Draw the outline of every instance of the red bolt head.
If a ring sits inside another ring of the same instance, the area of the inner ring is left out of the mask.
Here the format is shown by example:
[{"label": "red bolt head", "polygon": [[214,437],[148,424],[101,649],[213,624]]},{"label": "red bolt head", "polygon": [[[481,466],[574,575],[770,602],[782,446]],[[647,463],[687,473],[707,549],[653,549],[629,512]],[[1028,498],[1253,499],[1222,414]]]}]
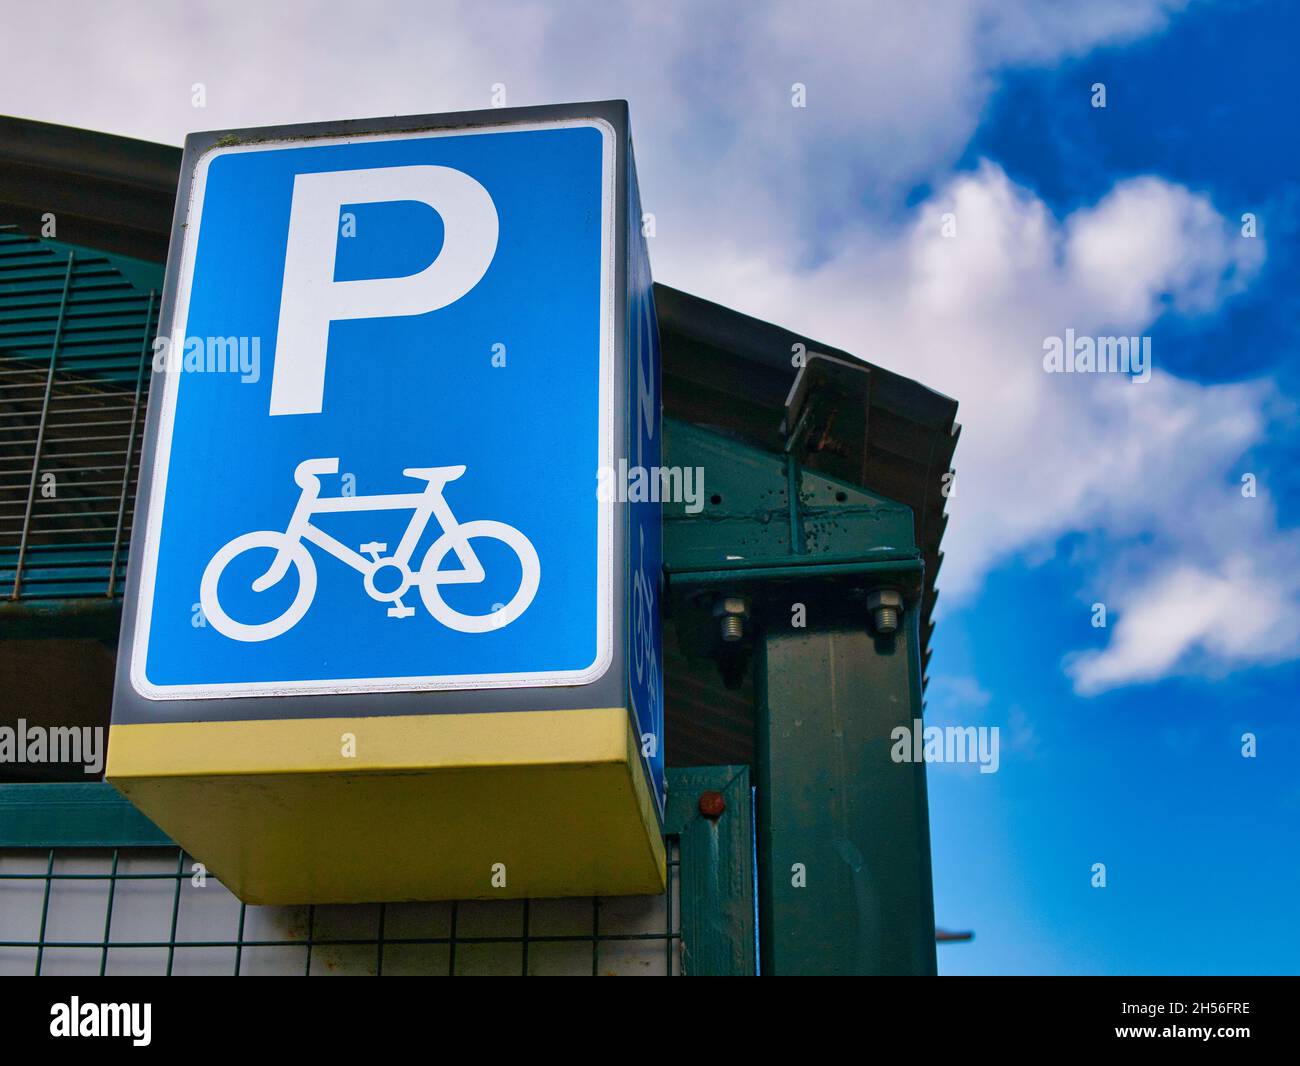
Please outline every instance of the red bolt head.
[{"label": "red bolt head", "polygon": [[698,809],[704,817],[715,820],[720,817],[726,809],[725,799],[721,793],[716,791],[705,791],[699,796]]}]

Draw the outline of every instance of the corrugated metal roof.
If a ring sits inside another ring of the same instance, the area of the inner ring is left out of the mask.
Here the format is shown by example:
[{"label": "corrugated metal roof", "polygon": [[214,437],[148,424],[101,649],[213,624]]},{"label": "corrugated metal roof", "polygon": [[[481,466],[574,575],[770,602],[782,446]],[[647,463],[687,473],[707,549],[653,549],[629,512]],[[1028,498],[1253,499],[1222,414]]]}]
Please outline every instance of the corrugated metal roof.
[{"label": "corrugated metal roof", "polygon": [[179,148],[68,127],[0,116],[0,219],[37,236],[44,213],[55,214],[59,240],[158,263],[166,261],[181,155]]}]

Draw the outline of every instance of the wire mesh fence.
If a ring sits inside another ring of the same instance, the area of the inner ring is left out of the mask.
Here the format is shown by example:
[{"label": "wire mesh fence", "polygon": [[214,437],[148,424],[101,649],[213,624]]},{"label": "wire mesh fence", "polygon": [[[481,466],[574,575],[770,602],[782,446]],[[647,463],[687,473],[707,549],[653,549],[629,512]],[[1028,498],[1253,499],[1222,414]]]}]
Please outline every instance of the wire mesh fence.
[{"label": "wire mesh fence", "polygon": [[0,974],[73,975],[621,975],[676,976],[682,974],[678,847],[670,837],[667,889],[655,896],[544,900],[482,900],[457,902],[295,906],[244,905],[179,848],[0,849]]}]

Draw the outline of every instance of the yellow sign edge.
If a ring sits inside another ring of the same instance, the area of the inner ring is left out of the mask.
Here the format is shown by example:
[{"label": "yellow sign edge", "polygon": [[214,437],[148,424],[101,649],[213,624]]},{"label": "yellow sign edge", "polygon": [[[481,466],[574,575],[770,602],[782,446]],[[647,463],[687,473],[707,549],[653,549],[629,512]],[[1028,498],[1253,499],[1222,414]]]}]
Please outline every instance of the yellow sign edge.
[{"label": "yellow sign edge", "polygon": [[579,765],[633,761],[628,754],[629,712],[623,707],[569,710],[132,724],[111,726],[105,777],[109,779],[304,773],[357,773],[513,766]]}]

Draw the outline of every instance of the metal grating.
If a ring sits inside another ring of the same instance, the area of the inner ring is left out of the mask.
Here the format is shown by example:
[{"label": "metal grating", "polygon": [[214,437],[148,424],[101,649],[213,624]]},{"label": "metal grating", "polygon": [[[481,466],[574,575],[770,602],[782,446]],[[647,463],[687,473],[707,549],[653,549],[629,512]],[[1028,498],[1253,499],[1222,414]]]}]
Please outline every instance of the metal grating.
[{"label": "metal grating", "polygon": [[135,483],[149,382],[150,344],[158,313],[157,267],[31,238],[10,227],[0,227],[0,596],[19,600],[119,595],[132,520]]},{"label": "metal grating", "polygon": [[283,907],[243,905],[212,877],[197,887],[191,858],[177,847],[0,849],[0,974],[73,975],[261,975],[681,975],[680,853],[674,838],[668,838],[668,889],[658,896],[591,899],[477,901]]}]

